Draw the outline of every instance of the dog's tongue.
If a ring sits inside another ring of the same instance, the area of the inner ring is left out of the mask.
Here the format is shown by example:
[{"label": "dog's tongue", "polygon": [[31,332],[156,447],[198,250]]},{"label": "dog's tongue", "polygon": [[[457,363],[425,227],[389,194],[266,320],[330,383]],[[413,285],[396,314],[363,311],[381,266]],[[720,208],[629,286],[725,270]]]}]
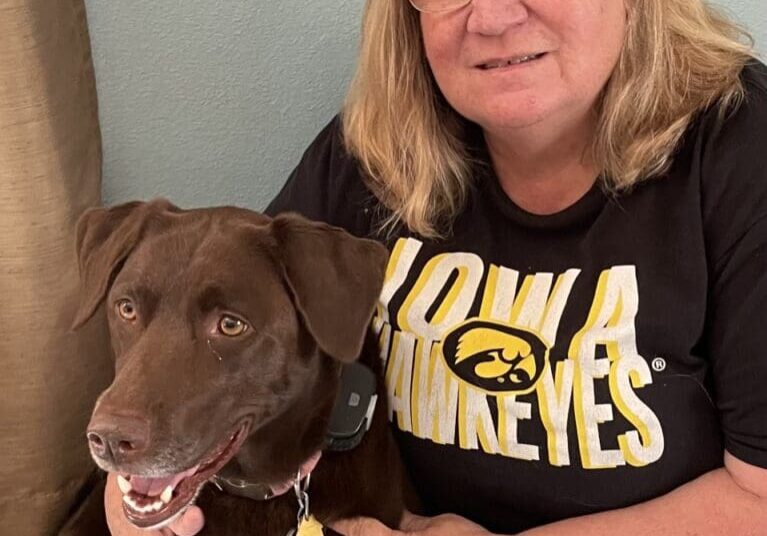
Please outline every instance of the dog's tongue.
[{"label": "dog's tongue", "polygon": [[192,475],[198,470],[199,464],[189,470],[165,477],[160,477],[154,478],[131,475],[129,481],[133,490],[145,496],[158,496],[164,491],[166,487],[170,486],[174,489],[183,479]]}]

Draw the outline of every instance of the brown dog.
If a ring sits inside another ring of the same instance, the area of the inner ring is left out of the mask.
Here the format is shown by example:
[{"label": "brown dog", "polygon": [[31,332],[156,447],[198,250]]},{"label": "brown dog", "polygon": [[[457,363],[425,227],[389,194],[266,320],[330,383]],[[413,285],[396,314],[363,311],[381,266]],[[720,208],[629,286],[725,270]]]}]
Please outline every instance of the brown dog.
[{"label": "brown dog", "polygon": [[[341,365],[359,359],[381,374],[374,342],[366,333],[383,280],[387,251],[374,241],[355,238],[338,228],[311,222],[293,214],[269,217],[235,207],[183,210],[161,200],[87,211],[78,224],[77,240],[83,288],[75,327],[84,324],[105,300],[117,369],[113,384],[99,397],[87,432],[93,458],[102,469],[121,475],[125,514],[133,524],[144,528],[164,526],[183,512],[197,497],[205,483],[221,471],[275,494],[283,493],[299,471],[313,471],[309,491],[311,513],[323,523],[359,515],[372,516],[395,527],[404,509],[404,474],[381,407],[375,412],[370,429],[358,447],[345,453],[325,452],[317,463],[339,385]],[[237,498],[208,486],[198,500],[206,514],[206,534],[283,536],[296,525],[297,498],[292,489],[269,500]],[[386,400],[378,380],[379,401]]]}]

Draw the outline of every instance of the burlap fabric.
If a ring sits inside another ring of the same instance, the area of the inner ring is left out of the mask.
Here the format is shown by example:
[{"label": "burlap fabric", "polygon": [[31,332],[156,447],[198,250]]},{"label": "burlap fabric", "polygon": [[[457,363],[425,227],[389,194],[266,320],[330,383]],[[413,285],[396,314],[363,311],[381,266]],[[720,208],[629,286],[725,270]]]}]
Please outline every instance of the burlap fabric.
[{"label": "burlap fabric", "polygon": [[74,507],[93,468],[87,453],[84,431],[95,396],[107,385],[111,374],[104,321],[101,315],[78,333],[68,330],[77,304],[78,276],[74,245],[74,224],[81,211],[100,202],[101,151],[94,77],[83,0],[0,0],[0,536],[54,535]]}]

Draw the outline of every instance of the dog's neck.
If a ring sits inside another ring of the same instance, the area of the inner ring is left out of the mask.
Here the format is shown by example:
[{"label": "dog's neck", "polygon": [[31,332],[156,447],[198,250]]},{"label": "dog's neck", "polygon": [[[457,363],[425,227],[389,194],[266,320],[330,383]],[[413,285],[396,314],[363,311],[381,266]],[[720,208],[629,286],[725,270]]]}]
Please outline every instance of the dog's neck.
[{"label": "dog's neck", "polygon": [[261,488],[253,493],[266,496],[279,492],[283,493],[292,486],[298,472],[304,475],[311,473],[315,468],[325,444],[328,424],[339,385],[339,366],[328,359],[320,371],[314,385],[306,390],[284,410],[263,426],[253,431],[235,456],[219,473],[219,477],[231,482],[244,483]]}]

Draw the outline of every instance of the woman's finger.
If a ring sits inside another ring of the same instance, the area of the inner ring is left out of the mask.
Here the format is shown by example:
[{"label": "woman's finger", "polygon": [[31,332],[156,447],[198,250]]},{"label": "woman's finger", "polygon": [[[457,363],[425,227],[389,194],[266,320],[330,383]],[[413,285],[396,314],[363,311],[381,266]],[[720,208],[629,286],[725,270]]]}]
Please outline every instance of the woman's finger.
[{"label": "woman's finger", "polygon": [[374,519],[366,517],[357,517],[338,521],[330,525],[332,529],[344,536],[396,536],[401,533],[393,531],[378,521]]},{"label": "woman's finger", "polygon": [[400,530],[407,532],[417,532],[426,529],[431,521],[431,518],[418,515],[412,513],[407,510],[405,510],[400,522]]},{"label": "woman's finger", "polygon": [[190,506],[180,518],[172,523],[169,527],[177,536],[193,536],[202,530],[204,523],[204,516],[202,510],[196,506]]}]

